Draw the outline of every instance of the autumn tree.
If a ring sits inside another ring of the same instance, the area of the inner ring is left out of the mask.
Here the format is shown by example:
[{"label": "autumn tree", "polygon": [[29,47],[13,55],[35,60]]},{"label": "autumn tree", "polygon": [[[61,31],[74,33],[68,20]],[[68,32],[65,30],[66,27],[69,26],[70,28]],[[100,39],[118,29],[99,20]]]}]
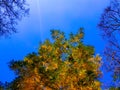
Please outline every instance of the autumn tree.
[{"label": "autumn tree", "polygon": [[[108,70],[112,71],[114,74],[115,79],[114,77],[115,80],[116,78],[117,83],[120,82],[120,0],[111,0],[110,4],[104,11],[102,15],[100,20],[99,27],[101,29],[103,37],[107,42],[107,43],[104,53],[106,65]],[[120,86],[120,83],[117,85]]]},{"label": "autumn tree", "polygon": [[12,88],[12,90],[100,90],[101,83],[98,80],[98,79],[101,75],[101,73],[99,69],[100,65],[101,57],[98,55],[94,55],[94,50],[93,46],[88,45],[84,45],[83,41],[84,33],[82,28],[81,27],[77,34],[73,34],[71,33],[69,38],[66,38],[64,33],[59,31],[60,30],[52,30],[51,32],[52,40],[47,39],[41,44],[40,45],[38,52],[39,53],[32,53],[27,55],[24,59],[25,60],[12,60],[9,65],[11,69],[15,72],[17,76],[9,86],[9,88]]},{"label": "autumn tree", "polygon": [[29,5],[26,4],[26,0],[0,0],[0,36],[4,36],[9,35],[13,33],[16,33],[17,31],[15,27],[19,19],[20,21],[24,15],[25,16],[27,14],[28,14],[29,9],[26,7]]}]

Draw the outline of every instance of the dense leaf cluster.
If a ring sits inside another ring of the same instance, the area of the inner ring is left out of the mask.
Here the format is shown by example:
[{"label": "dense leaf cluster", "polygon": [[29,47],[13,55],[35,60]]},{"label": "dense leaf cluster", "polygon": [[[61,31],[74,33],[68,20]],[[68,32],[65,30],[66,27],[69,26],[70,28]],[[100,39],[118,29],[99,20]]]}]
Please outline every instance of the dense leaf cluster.
[{"label": "dense leaf cluster", "polygon": [[53,30],[51,31],[52,39],[54,41],[47,40],[43,43],[41,44],[39,48],[38,53],[33,53],[29,54],[21,61],[16,61],[14,60],[10,62],[10,68],[16,73],[17,77],[13,82],[12,81],[8,87],[13,90],[88,90],[100,90],[101,83],[97,80],[101,73],[99,69],[100,65],[100,61],[101,59],[98,55],[94,56],[94,49],[92,46],[86,45],[83,44],[83,39],[84,33],[82,27],[78,32],[77,34],[70,34],[70,36],[67,40],[67,37],[66,39],[64,33],[59,31],[60,30]]}]

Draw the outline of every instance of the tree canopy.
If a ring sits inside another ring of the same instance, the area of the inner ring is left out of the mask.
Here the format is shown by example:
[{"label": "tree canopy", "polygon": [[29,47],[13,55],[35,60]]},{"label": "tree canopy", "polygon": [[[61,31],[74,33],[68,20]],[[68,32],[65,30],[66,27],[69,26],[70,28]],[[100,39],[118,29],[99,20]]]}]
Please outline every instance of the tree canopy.
[{"label": "tree canopy", "polygon": [[99,27],[101,30],[105,40],[107,40],[108,45],[107,43],[104,53],[105,59],[108,62],[105,62],[108,70],[112,71],[114,74],[114,80],[115,78],[117,82],[118,84],[117,86],[120,86],[120,83],[119,83],[118,82],[120,82],[120,4],[120,0],[111,0],[110,4],[104,11],[102,15],[99,23]]},{"label": "tree canopy", "polygon": [[106,8],[105,9],[101,17],[99,24],[99,29],[100,27],[103,32],[103,35],[107,37],[112,37],[115,33],[116,35],[116,32],[120,33],[120,0],[111,0],[110,5]]},{"label": "tree canopy", "polygon": [[11,69],[15,72],[17,76],[8,86],[8,88],[10,88],[13,90],[88,90],[100,90],[101,83],[98,80],[98,79],[101,75],[99,68],[101,64],[100,61],[101,61],[101,57],[98,55],[94,55],[94,50],[93,46],[88,45],[84,45],[83,40],[84,35],[83,28],[80,28],[80,29],[77,34],[73,34],[71,33],[69,38],[66,38],[64,33],[58,30],[52,30],[51,32],[52,40],[47,39],[42,43],[41,43],[37,53],[32,53],[27,55],[24,59],[25,60],[12,60],[9,65]]},{"label": "tree canopy", "polygon": [[15,27],[17,23],[17,21],[22,19],[22,17],[26,15],[27,14],[28,14],[29,9],[27,7],[26,0],[0,0],[0,36],[6,36],[7,34],[7,36],[13,33],[16,33],[17,31]]}]

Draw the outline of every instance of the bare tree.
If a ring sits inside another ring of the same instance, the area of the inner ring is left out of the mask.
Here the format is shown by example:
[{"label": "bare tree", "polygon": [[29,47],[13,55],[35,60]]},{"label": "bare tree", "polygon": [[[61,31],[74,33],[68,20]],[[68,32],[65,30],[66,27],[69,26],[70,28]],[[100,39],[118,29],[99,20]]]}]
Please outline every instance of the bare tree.
[{"label": "bare tree", "polygon": [[100,20],[99,26],[103,32],[103,35],[109,37],[113,35],[114,33],[119,32],[120,35],[120,0],[113,0],[112,2],[111,0],[110,6],[107,7],[104,11],[104,12],[101,17],[101,22]]},{"label": "bare tree", "polygon": [[[108,69],[111,71],[112,70],[114,74],[114,76],[117,76],[117,80],[120,80],[120,0],[111,0],[110,4],[104,11],[104,12],[101,17],[100,22],[98,25],[102,32],[102,34],[105,40],[106,39],[108,43],[109,44],[107,44],[104,52],[105,58],[107,62],[106,63],[108,67]],[[120,87],[120,82],[119,85]]]},{"label": "bare tree", "polygon": [[29,10],[27,7],[29,5],[26,4],[26,0],[0,0],[0,36],[4,36],[9,35],[13,33],[16,33],[17,31],[15,27],[17,24],[18,20],[21,20],[23,16],[27,15]]}]

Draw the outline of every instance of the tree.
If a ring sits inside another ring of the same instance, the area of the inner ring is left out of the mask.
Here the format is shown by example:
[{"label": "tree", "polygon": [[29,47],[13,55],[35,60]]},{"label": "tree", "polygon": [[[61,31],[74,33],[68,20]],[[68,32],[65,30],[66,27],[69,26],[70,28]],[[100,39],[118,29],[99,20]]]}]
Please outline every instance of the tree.
[{"label": "tree", "polygon": [[47,39],[41,44],[39,48],[38,53],[32,53],[27,55],[24,59],[25,60],[12,60],[9,65],[12,70],[16,73],[17,77],[17,78],[8,86],[12,88],[12,90],[88,90],[100,90],[101,83],[98,80],[101,74],[100,69],[99,71],[101,57],[98,55],[95,56],[94,53],[94,49],[92,46],[86,45],[83,44],[83,39],[84,33],[82,27],[75,35],[71,33],[69,38],[66,38],[63,32],[61,32],[58,30],[53,30],[51,31],[52,39],[51,41]]},{"label": "tree", "polygon": [[103,32],[103,35],[107,37],[111,37],[112,35],[116,34],[117,31],[119,34],[120,30],[120,0],[111,0],[110,5],[105,9],[103,14],[102,15],[100,20],[99,27]]},{"label": "tree", "polygon": [[[105,9],[103,14],[102,15],[100,20],[99,27],[101,29],[103,37],[107,40],[108,44],[106,46],[104,53],[106,61],[107,67],[110,71],[113,71],[114,75],[114,76],[119,83],[120,81],[120,0],[111,0],[110,5]],[[120,82],[119,85],[117,86],[120,86]]]},{"label": "tree", "polygon": [[13,33],[16,33],[17,31],[15,27],[17,23],[17,21],[22,19],[22,17],[26,15],[27,14],[28,14],[29,9],[27,7],[26,0],[0,0],[0,36],[6,36],[7,34],[7,36]]}]

